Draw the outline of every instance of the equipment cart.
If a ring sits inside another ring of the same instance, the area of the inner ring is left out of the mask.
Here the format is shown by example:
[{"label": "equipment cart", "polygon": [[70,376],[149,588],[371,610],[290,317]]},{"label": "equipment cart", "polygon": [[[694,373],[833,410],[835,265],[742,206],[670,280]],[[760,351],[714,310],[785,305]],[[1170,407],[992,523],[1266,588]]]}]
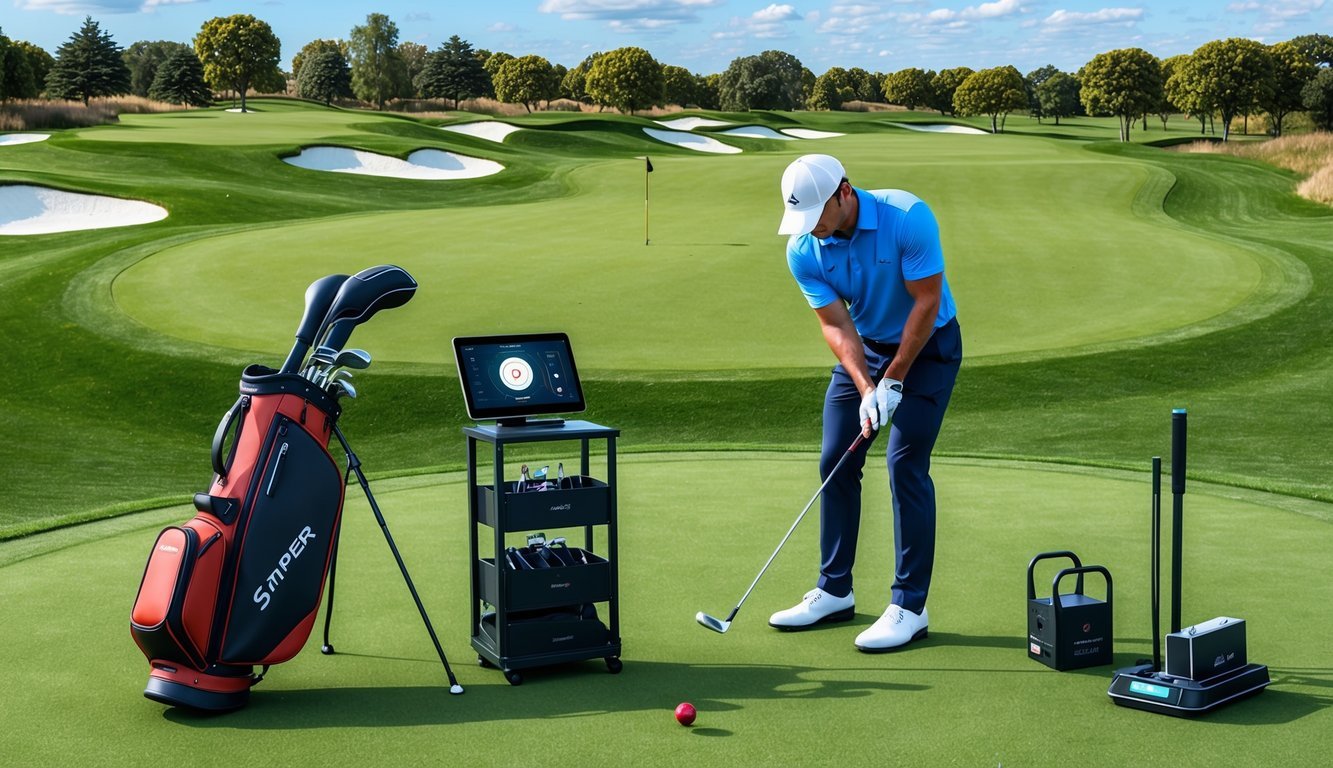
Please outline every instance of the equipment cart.
[{"label": "equipment cart", "polygon": [[[620,431],[584,421],[558,421],[553,424],[538,422],[520,426],[480,425],[463,428],[467,439],[467,487],[470,519],[471,641],[481,665],[498,667],[511,685],[521,685],[524,669],[602,657],[611,673],[621,672],[621,640],[619,631],[616,476],[615,440]],[[579,473],[555,482],[549,490],[524,490],[520,480],[506,480],[506,445],[577,440],[581,459]],[[549,549],[544,562],[535,557],[518,569],[510,564],[522,554],[506,543],[506,534],[583,527],[583,548]],[[591,477],[590,442],[604,439],[606,447],[606,480]],[[493,449],[493,475],[484,483],[478,472],[478,443],[488,443]],[[605,527],[605,550],[595,552],[594,528]],[[596,616],[595,604],[606,604],[605,617]],[[491,540],[482,542],[482,535],[488,532]],[[483,602],[492,608],[484,613]]]}]

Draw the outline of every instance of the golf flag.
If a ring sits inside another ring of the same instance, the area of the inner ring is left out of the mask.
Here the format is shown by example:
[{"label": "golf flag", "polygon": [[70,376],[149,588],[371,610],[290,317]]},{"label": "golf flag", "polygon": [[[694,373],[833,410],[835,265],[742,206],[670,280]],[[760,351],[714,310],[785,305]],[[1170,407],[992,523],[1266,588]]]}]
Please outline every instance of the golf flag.
[{"label": "golf flag", "polygon": [[644,156],[645,164],[645,202],[644,217],[645,239],[645,245],[649,245],[649,193],[648,174],[652,173],[654,169],[649,156]]}]

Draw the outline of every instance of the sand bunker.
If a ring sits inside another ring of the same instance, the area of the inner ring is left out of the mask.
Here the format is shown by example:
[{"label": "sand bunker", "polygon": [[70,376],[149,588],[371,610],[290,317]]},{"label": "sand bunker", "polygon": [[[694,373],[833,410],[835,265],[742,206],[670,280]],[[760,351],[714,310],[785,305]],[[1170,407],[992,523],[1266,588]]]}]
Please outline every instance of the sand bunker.
[{"label": "sand bunker", "polygon": [[519,127],[497,121],[477,121],[459,125],[442,126],[442,130],[454,132],[501,143],[511,133],[521,130]]},{"label": "sand bunker", "polygon": [[25,133],[15,133],[13,134],[0,134],[0,146],[8,146],[32,143],[43,141],[49,138],[49,134]]},{"label": "sand bunker", "polygon": [[770,139],[784,140],[788,141],[792,140],[796,140],[794,137],[781,134],[769,128],[760,126],[746,126],[720,132],[725,135],[749,138]]},{"label": "sand bunker", "polygon": [[844,136],[844,133],[823,131],[801,128],[789,128],[780,130],[783,133],[801,139],[815,139],[830,138]]},{"label": "sand bunker", "polygon": [[385,155],[339,147],[309,147],[296,156],[282,158],[285,163],[312,170],[408,179],[441,180],[476,178],[491,175],[502,171],[504,166],[493,161],[465,156],[434,149],[417,150],[409,155],[406,161]]},{"label": "sand bunker", "polygon": [[95,195],[74,193],[30,185],[0,186],[0,235],[33,235],[127,226],[155,222],[167,217],[169,211],[159,206],[145,202]]},{"label": "sand bunker", "polygon": [[699,127],[711,127],[728,125],[733,124],[731,122],[695,117],[686,117],[668,121],[654,121],[663,126],[675,130],[680,130],[689,131]]},{"label": "sand bunker", "polygon": [[676,131],[666,131],[649,128],[643,128],[644,132],[653,138],[667,143],[697,151],[724,154],[731,154],[742,153],[741,149],[724,143],[710,137],[696,134]]},{"label": "sand bunker", "polygon": [[972,127],[943,124],[926,124],[898,123],[890,122],[889,125],[914,131],[927,132],[960,134],[981,135],[989,135],[989,132]]}]

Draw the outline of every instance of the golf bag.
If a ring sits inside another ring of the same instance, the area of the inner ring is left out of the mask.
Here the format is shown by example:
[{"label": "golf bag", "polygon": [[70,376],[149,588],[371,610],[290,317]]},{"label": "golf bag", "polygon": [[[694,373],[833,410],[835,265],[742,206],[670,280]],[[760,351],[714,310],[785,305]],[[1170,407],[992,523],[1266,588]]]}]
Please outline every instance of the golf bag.
[{"label": "golf bag", "polygon": [[251,365],[242,374],[239,399],[224,416],[212,440],[212,461],[215,477],[209,492],[194,495],[195,517],[182,525],[166,527],[159,535],[150,554],[131,615],[131,635],[152,666],[145,696],[159,702],[208,710],[232,710],[247,704],[250,687],[259,682],[269,666],[293,658],[304,645],[316,619],[327,572],[333,559],[344,497],[344,476],[327,449],[341,410],[335,398],[303,376]]}]

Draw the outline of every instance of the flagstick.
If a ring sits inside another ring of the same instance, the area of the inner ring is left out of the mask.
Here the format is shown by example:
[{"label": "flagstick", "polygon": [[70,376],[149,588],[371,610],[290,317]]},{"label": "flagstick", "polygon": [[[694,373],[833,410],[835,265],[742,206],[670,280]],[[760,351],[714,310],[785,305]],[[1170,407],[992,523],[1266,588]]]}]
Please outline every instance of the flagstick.
[{"label": "flagstick", "polygon": [[645,227],[645,246],[649,245],[649,173],[647,164],[649,161],[645,157],[645,211],[644,215]]}]

